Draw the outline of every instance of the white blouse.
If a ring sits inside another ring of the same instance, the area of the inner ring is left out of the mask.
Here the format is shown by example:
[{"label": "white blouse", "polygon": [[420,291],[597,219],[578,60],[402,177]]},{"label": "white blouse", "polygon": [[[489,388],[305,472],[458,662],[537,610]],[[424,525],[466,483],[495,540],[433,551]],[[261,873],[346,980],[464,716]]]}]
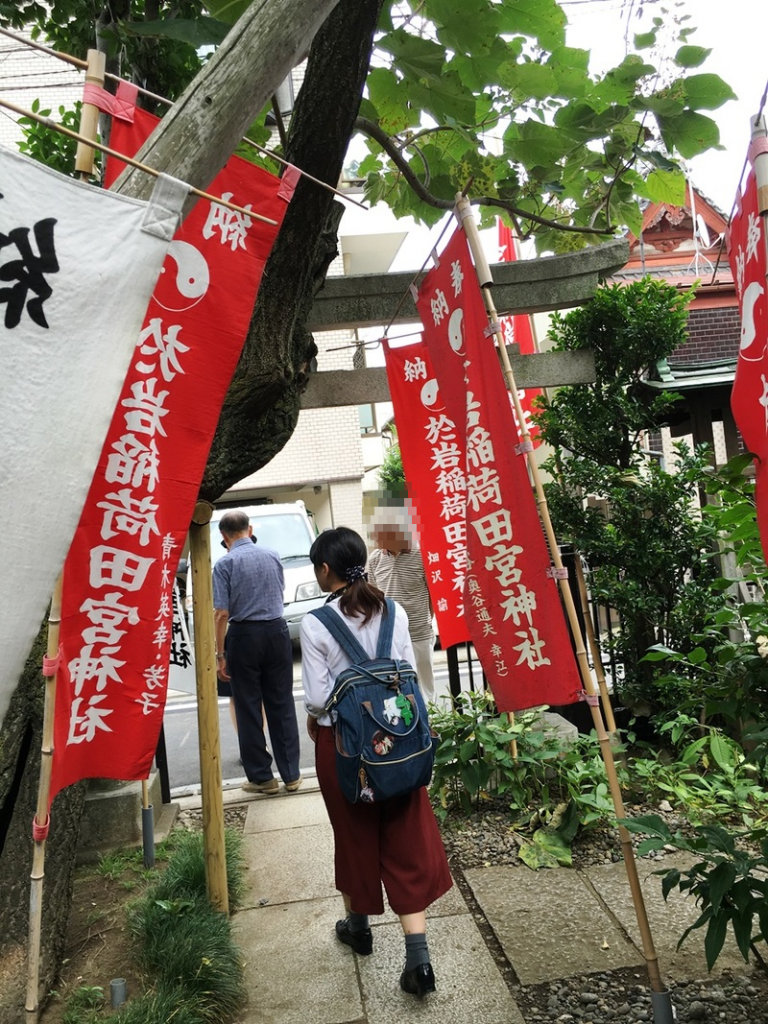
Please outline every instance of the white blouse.
[{"label": "white blouse", "polygon": [[[322,725],[331,725],[331,718],[322,711],[330,698],[337,676],[352,663],[320,620],[311,614],[306,614],[302,620],[300,634],[302,657],[302,677],[306,711]],[[381,615],[375,616],[364,624],[361,616],[351,617],[343,615],[336,600],[329,605],[342,619],[371,659],[375,657],[381,619]],[[391,653],[392,658],[405,660],[415,666],[415,658],[409,634],[407,615],[401,606],[395,603],[395,619]]]}]

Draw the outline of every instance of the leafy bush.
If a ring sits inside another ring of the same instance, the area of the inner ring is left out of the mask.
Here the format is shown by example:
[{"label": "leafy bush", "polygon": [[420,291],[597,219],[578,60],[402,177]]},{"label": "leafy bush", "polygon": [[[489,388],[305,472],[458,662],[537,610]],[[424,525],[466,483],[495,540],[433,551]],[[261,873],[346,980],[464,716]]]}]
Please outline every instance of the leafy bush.
[{"label": "leafy bush", "polygon": [[750,949],[759,956],[755,943],[768,941],[768,830],[764,829],[733,833],[716,824],[698,826],[691,837],[678,831],[673,834],[661,817],[650,815],[622,821],[629,831],[651,837],[642,841],[638,849],[641,854],[670,845],[701,858],[688,870],[669,868],[655,873],[662,875],[662,890],[666,900],[673,889],[693,895],[702,912],[696,922],[685,931],[678,944],[678,948],[691,932],[707,925],[704,945],[708,969],[712,969],[721,951],[730,925],[742,956],[748,961]]}]

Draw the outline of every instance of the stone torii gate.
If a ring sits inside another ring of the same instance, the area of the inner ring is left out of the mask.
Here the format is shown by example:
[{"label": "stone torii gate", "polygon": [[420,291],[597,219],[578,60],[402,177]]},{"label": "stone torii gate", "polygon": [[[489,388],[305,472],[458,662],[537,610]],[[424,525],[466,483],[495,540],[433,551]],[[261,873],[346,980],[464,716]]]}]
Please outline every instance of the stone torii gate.
[{"label": "stone torii gate", "polygon": [[[629,257],[629,244],[623,238],[571,254],[493,265],[494,299],[500,316],[551,311],[573,307],[590,300],[600,282],[625,265]],[[308,326],[314,331],[420,322],[409,288],[413,278],[412,272],[328,278],[315,299]],[[385,368],[324,371],[312,374],[301,404],[302,409],[348,406],[390,401]],[[595,380],[594,358],[591,352],[552,352],[528,355],[515,354],[509,351],[517,385],[521,388],[542,388],[591,382]],[[404,294],[406,298],[393,321],[393,313]]]}]

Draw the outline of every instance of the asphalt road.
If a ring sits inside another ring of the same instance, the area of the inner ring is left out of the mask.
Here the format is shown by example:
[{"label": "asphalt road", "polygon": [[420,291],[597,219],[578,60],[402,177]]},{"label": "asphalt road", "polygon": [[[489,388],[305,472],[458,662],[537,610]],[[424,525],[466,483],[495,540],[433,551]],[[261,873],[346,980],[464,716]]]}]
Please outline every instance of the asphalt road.
[{"label": "asphalt road", "polygon": [[[165,711],[164,726],[171,794],[177,797],[199,791],[200,781],[197,705],[195,698],[187,694],[169,698]],[[246,780],[240,763],[237,738],[230,719],[227,698],[219,701],[219,722],[223,788],[233,788]],[[300,657],[297,652],[294,659],[294,691],[301,747],[300,766],[302,772],[314,773],[314,747],[306,732],[302,690],[300,678]],[[435,652],[435,672],[438,691],[448,688],[444,652]]]}]

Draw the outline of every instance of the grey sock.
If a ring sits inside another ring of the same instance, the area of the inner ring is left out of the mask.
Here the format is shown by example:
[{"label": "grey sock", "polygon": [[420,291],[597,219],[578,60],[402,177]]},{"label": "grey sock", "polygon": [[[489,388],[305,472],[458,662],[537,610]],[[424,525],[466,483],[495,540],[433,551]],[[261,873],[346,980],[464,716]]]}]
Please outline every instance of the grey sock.
[{"label": "grey sock", "polygon": [[349,930],[351,934],[358,934],[365,931],[369,928],[369,920],[368,915],[356,913],[350,910],[347,917],[349,925]]},{"label": "grey sock", "polygon": [[416,967],[430,962],[429,951],[427,941],[426,934],[422,933],[405,935],[406,958],[405,969],[410,970]]}]

